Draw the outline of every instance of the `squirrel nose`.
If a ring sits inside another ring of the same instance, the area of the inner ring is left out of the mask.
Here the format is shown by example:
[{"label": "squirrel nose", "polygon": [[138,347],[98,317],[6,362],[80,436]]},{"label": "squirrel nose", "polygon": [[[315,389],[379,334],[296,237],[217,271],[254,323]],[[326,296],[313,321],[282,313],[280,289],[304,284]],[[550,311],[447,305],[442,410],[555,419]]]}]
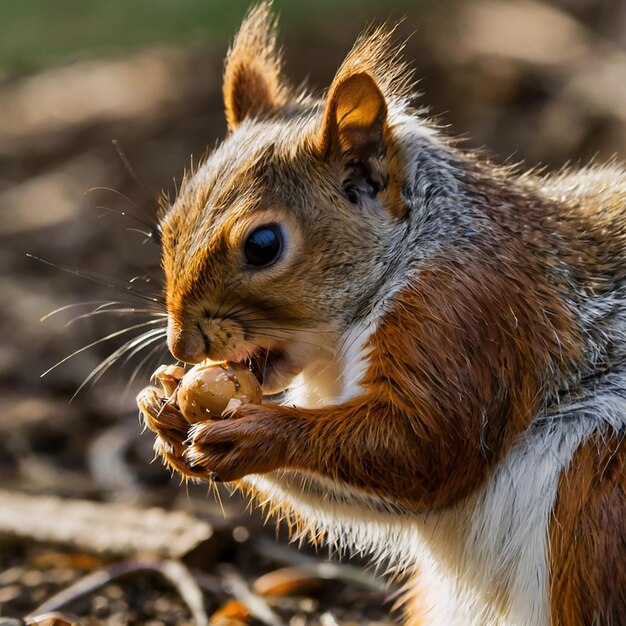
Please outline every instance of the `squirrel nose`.
[{"label": "squirrel nose", "polygon": [[210,341],[200,329],[190,330],[177,328],[170,322],[167,332],[167,340],[170,351],[175,358],[186,363],[195,364],[200,362],[205,359],[210,348]]}]

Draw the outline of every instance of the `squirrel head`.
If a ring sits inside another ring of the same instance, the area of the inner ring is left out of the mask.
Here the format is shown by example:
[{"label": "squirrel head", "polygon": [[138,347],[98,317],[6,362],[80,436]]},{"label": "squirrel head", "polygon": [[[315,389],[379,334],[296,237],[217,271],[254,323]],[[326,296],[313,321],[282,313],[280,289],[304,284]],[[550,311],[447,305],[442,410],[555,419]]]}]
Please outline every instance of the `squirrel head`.
[{"label": "squirrel head", "polygon": [[252,358],[265,372],[265,391],[280,390],[311,361],[332,358],[333,344],[359,316],[366,315],[388,269],[390,255],[404,223],[398,150],[394,150],[389,111],[405,100],[408,77],[390,44],[391,33],[380,28],[360,38],[336,74],[325,98],[319,101],[305,94],[295,94],[282,77],[280,54],[276,45],[275,22],[266,3],[250,11],[227,56],[223,89],[228,135],[197,170],[186,178],[174,203],[162,212],[161,224],[168,318],[168,344],[175,358],[191,364],[206,359],[239,361]]}]

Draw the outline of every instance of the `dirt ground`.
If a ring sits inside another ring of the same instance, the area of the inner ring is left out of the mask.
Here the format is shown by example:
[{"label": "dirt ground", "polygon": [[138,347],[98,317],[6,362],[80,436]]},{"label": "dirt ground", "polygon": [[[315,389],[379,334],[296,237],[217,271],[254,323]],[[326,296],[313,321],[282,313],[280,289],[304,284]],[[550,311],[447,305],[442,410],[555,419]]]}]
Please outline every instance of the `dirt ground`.
[{"label": "dirt ground", "polygon": [[[0,626],[28,623],[141,624],[344,624],[389,623],[401,615],[391,611],[397,587],[358,559],[327,562],[328,551],[290,545],[284,532],[222,488],[219,501],[205,485],[183,486],[153,459],[151,433],[142,431],[133,399],[158,364],[169,360],[165,346],[155,343],[134,355],[132,349],[101,376],[100,363],[125,342],[156,323],[154,298],[160,293],[159,249],[149,238],[160,191],[173,195],[184,170],[225,133],[220,94],[222,48],[207,43],[206,48],[151,48],[118,59],[89,59],[0,83],[0,496]],[[443,12],[426,3],[423,13],[410,14],[400,29],[401,36],[420,28],[407,44],[406,55],[414,64],[424,95],[420,99],[453,134],[467,137],[467,146],[484,147],[496,160],[543,164],[547,169],[626,156],[626,2],[495,2],[448,2]],[[286,35],[288,73],[297,83],[309,75],[312,85],[323,88],[350,44],[336,26],[323,33],[311,29]]]}]

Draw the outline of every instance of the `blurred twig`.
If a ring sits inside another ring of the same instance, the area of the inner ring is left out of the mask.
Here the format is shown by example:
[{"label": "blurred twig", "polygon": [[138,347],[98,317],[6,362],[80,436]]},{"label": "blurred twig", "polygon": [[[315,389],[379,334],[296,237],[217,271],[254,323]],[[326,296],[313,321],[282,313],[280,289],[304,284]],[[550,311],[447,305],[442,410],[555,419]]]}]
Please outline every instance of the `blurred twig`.
[{"label": "blurred twig", "polygon": [[27,616],[27,620],[36,620],[38,615],[54,612],[120,578],[133,574],[145,572],[155,572],[160,574],[174,586],[191,611],[196,626],[207,626],[208,620],[204,607],[202,592],[189,570],[181,562],[174,560],[132,560],[120,562],[86,576],[64,590],[50,598]]},{"label": "blurred twig", "polygon": [[3,513],[0,517],[0,535],[32,539],[36,541],[63,544],[97,553],[101,552],[127,556],[147,553],[172,558],[181,557],[213,535],[213,529],[210,524],[182,511],[170,512],[156,508],[147,509],[114,503],[99,503],[83,500],[69,500],[48,496],[32,496],[0,489],[0,499],[3,503]]},{"label": "blurred twig", "polygon": [[251,615],[269,626],[283,626],[283,622],[280,618],[270,607],[265,599],[253,591],[241,575],[231,566],[223,564],[221,568],[224,578],[226,588],[242,603],[249,609]]}]

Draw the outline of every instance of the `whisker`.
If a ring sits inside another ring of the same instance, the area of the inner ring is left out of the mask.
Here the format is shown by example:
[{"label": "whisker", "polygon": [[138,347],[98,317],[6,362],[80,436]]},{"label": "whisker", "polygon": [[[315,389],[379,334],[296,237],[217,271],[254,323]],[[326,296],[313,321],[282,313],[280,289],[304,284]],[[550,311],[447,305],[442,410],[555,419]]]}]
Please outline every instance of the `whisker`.
[{"label": "whisker", "polygon": [[133,308],[138,311],[144,311],[151,312],[153,316],[167,316],[167,313],[165,313],[160,305],[156,306],[152,304],[145,305],[145,309],[137,309],[135,303],[131,302],[120,301],[116,302],[111,301],[111,302],[103,304],[95,308],[93,312],[99,312],[105,310],[109,310],[109,307],[116,305],[125,305],[130,308]]},{"label": "whisker", "polygon": [[150,241],[154,241],[152,231],[147,232],[138,228],[129,228],[131,227],[125,229],[129,232],[135,232],[141,234],[145,237],[144,241],[142,241],[142,245],[144,245],[148,242]]},{"label": "whisker", "polygon": [[127,156],[120,143],[117,139],[113,139],[112,143],[119,157],[128,173],[136,184],[146,197],[151,199],[151,195],[140,179]]},{"label": "whisker", "polygon": [[[134,381],[141,370],[144,366],[158,351],[163,350],[164,346],[160,345],[156,345],[150,350],[147,356],[143,358],[133,371],[126,386],[124,394],[124,402]],[[145,343],[138,349],[133,350],[124,360],[124,364],[128,362],[130,358],[145,348],[151,343],[155,342],[159,337],[155,339]]]},{"label": "whisker", "polygon": [[[121,408],[127,405],[128,396],[131,390],[133,384],[139,372],[145,365],[158,351],[162,349],[162,346],[158,345],[151,349],[146,357],[142,359],[138,366],[136,367],[124,389],[121,402]],[[153,372],[155,368],[149,368],[148,366],[147,371]],[[93,385],[97,384],[94,381]]]},{"label": "whisker", "polygon": [[166,344],[155,347],[154,356],[151,351],[151,356],[146,365],[147,370],[151,375],[166,359],[166,355],[169,354],[169,350]]},{"label": "whisker", "polygon": [[104,359],[99,365],[94,368],[84,380],[72,396],[70,402],[75,399],[78,394],[90,381],[95,384],[114,363],[126,352],[133,349],[141,343],[142,349],[148,345],[166,336],[166,329],[162,327],[163,328],[153,329],[142,334],[138,337],[127,342]]},{"label": "whisker", "polygon": [[[246,315],[236,311],[231,312],[230,317],[245,324],[257,322],[283,322],[287,323],[292,322],[301,325],[317,325],[327,323],[327,320],[320,319],[311,317],[307,318],[293,317],[279,317],[263,315],[259,315],[264,311],[258,310],[250,310]],[[310,329],[306,328],[298,329],[305,331]],[[317,332],[335,332],[333,331],[320,331]],[[256,314],[260,316],[256,317],[250,317]],[[247,309],[239,309],[244,311]]]},{"label": "whisker", "polygon": [[152,309],[142,308],[120,308],[114,309],[106,308],[108,309],[95,310],[76,316],[67,322],[64,326],[68,327],[81,319],[89,318],[97,315],[110,314],[122,315],[133,314],[144,314],[151,313],[154,318],[158,317],[162,319],[168,316],[167,314],[154,312]]},{"label": "whisker", "polygon": [[102,186],[95,186],[86,190],[83,194],[85,196],[96,191],[106,191],[117,195],[125,200],[131,204],[140,211],[140,207],[130,198],[120,191],[110,187]]},{"label": "whisker", "polygon": [[134,215],[121,210],[116,209],[102,205],[97,205],[95,208],[106,212],[111,214],[115,214],[132,220],[147,227],[152,233],[153,228],[158,228],[158,224],[154,220],[146,221]]},{"label": "whisker", "polygon": [[269,353],[266,357],[266,358],[263,370],[263,377],[265,378],[268,366],[273,370],[275,375],[279,377],[279,374],[274,365],[270,362],[269,361]]},{"label": "whisker", "polygon": [[328,321],[312,317],[308,317],[304,318],[300,317],[270,317],[263,315],[257,318],[251,318],[252,315],[257,315],[281,308],[285,305],[277,304],[268,307],[250,306],[244,306],[234,311],[231,311],[231,317],[234,317],[238,320],[246,322],[259,321],[273,321],[296,322],[300,324],[321,324]]},{"label": "whisker", "polygon": [[125,302],[117,301],[118,302],[112,301],[94,300],[96,301],[88,301],[75,303],[62,306],[48,313],[41,318],[40,317],[40,322],[43,322],[49,318],[59,313],[76,307],[83,306],[98,304],[104,306],[110,304],[126,304]]},{"label": "whisker", "polygon": [[155,277],[152,273],[146,272],[143,274],[135,276],[128,281],[130,285],[138,281],[142,281],[146,283],[155,282],[161,282],[161,277]]},{"label": "whisker", "polygon": [[248,331],[255,330],[270,330],[279,331],[287,333],[310,333],[322,335],[331,335],[335,334],[335,331],[329,330],[326,331],[313,328],[298,328],[290,327],[266,326],[260,326],[255,324],[251,324],[246,327]]},{"label": "whisker", "polygon": [[[237,316],[237,318],[245,319],[248,315],[257,314],[262,312],[266,312],[278,309],[285,306],[284,304],[274,304],[269,306],[265,306],[255,305],[257,306],[245,305],[242,306],[238,309],[232,310],[232,307],[229,313],[233,316]],[[244,313],[248,310],[248,314]],[[243,303],[237,303],[241,305]]]},{"label": "whisker", "polygon": [[[265,379],[267,369],[269,358],[269,352],[267,352],[265,356],[265,359],[263,367],[263,379]],[[275,370],[275,374],[276,372],[275,368],[271,368]]]},{"label": "whisker", "polygon": [[[285,304],[269,304],[269,306],[263,306],[259,305],[251,306],[240,301],[232,304],[227,310],[220,313],[221,304],[213,317],[224,317],[228,316],[246,324],[256,322],[270,322],[274,321],[285,322],[294,322],[303,325],[321,324],[327,321],[311,317],[307,318],[283,317],[269,317],[263,314],[274,310],[283,308]],[[228,296],[238,284],[237,282],[228,292]],[[318,331],[332,334],[335,331]],[[302,329],[301,332],[308,332],[309,329]],[[222,302],[226,299],[223,296]]]},{"label": "whisker", "polygon": [[121,286],[102,280],[96,278],[83,273],[81,271],[61,266],[31,254],[27,252],[26,256],[49,266],[97,284],[111,288],[118,291],[131,294],[134,296],[151,302],[163,304],[163,299],[154,297],[128,287]]},{"label": "whisker", "polygon": [[[222,314],[223,316],[228,315],[246,318],[245,311],[248,311],[248,315],[257,313],[266,312],[286,307],[285,303],[266,303],[270,306],[264,306],[260,303],[258,303],[253,306],[240,301],[233,304],[227,311]],[[229,295],[232,291],[232,288],[229,293]]]},{"label": "whisker", "polygon": [[[264,332],[265,333],[256,333],[256,337],[259,339],[268,338],[268,339],[283,340],[287,338],[287,337]],[[299,344],[311,346],[317,348],[321,347],[317,343],[299,340]]]},{"label": "whisker", "polygon": [[[40,375],[40,378],[42,378],[62,364],[77,355],[99,344],[129,332],[133,330],[157,323],[162,323],[162,320],[152,320],[131,326],[121,330],[116,331],[85,346],[65,357]],[[167,332],[164,329],[163,332]]]},{"label": "whisker", "polygon": [[223,294],[219,304],[214,315],[215,318],[224,317],[230,313],[232,306],[225,312],[220,313],[220,310],[228,296],[230,296],[235,289],[241,284],[241,279],[237,280],[231,286],[229,290],[228,290]]},{"label": "whisker", "polygon": [[[137,339],[143,337],[144,341],[139,344],[135,347],[125,356],[122,366],[126,365],[134,356],[142,350],[148,345],[155,342],[156,340],[164,338],[166,334],[160,334],[152,331],[160,330],[165,330],[163,329],[154,329],[143,334],[136,338]],[[121,357],[123,353],[119,356]]]},{"label": "whisker", "polygon": [[[265,327],[261,326],[252,325],[246,328],[249,334],[254,332],[261,331],[269,331],[273,332],[277,336],[289,336],[293,331],[298,329],[281,328],[269,326]],[[283,335],[279,335],[280,332]]]}]

